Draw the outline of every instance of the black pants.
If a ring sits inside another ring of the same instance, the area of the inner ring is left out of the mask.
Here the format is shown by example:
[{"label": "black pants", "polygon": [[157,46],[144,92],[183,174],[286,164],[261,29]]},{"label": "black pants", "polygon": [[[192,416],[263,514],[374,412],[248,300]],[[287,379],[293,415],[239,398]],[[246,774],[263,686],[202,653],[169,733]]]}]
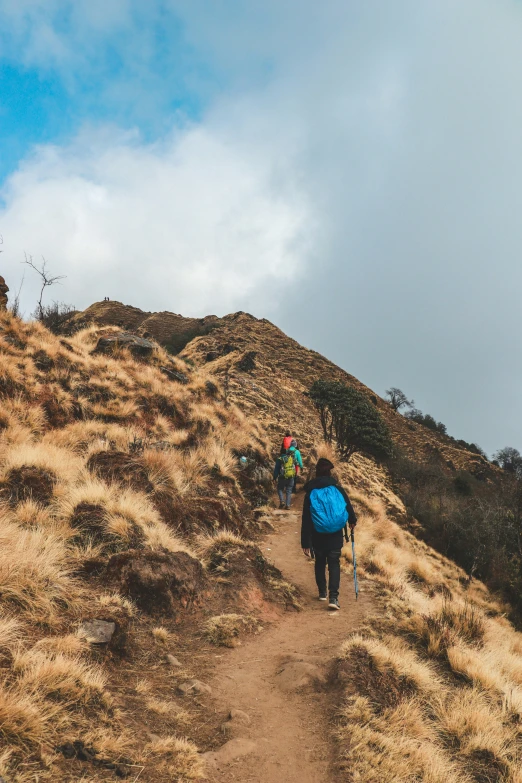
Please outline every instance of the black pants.
[{"label": "black pants", "polygon": [[328,565],[329,578],[328,583],[328,590],[330,598],[338,598],[340,582],[340,564],[341,550],[331,550],[327,551],[315,550],[315,575],[318,588],[321,593],[326,592],[326,566]]}]

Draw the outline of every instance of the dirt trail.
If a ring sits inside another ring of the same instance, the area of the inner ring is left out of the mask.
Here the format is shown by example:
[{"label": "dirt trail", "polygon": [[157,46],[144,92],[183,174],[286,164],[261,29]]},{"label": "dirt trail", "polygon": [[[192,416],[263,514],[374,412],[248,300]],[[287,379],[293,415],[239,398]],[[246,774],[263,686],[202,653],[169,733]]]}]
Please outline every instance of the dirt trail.
[{"label": "dirt trail", "polygon": [[368,608],[369,597],[362,593],[356,604],[352,577],[343,573],[340,594],[341,612],[327,612],[325,602],[318,602],[312,563],[305,558],[300,547],[300,509],[290,512],[274,511],[272,518],[275,528],[263,545],[263,552],[283,573],[284,577],[301,587],[303,611],[298,613],[287,612],[264,631],[223,656],[223,660],[218,662],[212,686],[217,701],[223,709],[242,710],[250,719],[250,724],[241,714],[230,723],[232,740],[215,754],[208,754],[208,780],[217,783],[236,781],[247,783],[329,783],[336,778],[331,768],[332,748],[326,721],[328,695],[315,685],[326,674],[326,667],[348,634],[359,626]]}]

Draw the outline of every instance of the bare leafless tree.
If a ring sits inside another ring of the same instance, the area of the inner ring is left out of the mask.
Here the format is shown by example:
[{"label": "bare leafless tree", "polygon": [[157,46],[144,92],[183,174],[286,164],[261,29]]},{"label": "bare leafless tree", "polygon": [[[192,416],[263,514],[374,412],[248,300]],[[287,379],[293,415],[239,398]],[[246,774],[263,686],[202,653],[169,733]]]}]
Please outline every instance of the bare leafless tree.
[{"label": "bare leafless tree", "polygon": [[390,404],[394,411],[398,411],[404,407],[410,407],[410,408],[414,406],[414,400],[408,400],[408,399],[402,390],[396,387],[392,387],[386,391],[386,395]]},{"label": "bare leafless tree", "polygon": [[40,277],[41,283],[41,287],[39,299],[37,305],[36,315],[39,320],[41,320],[43,315],[43,296],[46,288],[54,285],[66,277],[65,275],[52,276],[48,270],[45,258],[42,258],[42,263],[40,268],[33,261],[32,255],[28,257],[26,253],[24,262],[22,262],[35,271]]}]

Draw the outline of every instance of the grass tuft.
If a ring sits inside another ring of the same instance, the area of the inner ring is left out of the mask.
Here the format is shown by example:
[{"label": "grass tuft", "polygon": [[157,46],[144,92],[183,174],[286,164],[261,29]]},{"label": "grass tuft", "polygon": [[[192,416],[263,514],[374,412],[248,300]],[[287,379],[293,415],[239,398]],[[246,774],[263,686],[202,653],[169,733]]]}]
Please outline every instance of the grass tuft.
[{"label": "grass tuft", "polygon": [[212,617],[205,623],[205,634],[209,641],[218,646],[235,647],[241,643],[239,638],[242,632],[256,632],[260,630],[260,626],[257,620],[251,616],[231,613]]}]

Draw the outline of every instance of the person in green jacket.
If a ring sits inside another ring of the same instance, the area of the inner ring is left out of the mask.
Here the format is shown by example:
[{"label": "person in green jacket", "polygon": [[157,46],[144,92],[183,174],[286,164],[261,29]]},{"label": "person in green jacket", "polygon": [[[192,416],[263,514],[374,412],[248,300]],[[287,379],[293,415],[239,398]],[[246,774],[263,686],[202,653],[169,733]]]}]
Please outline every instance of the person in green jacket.
[{"label": "person in green jacket", "polygon": [[299,470],[303,471],[303,464],[301,454],[299,450],[297,444],[297,440],[293,439],[290,446],[289,451],[293,454],[296,464],[296,476],[292,490],[294,494],[297,492],[297,475],[299,474]]}]

